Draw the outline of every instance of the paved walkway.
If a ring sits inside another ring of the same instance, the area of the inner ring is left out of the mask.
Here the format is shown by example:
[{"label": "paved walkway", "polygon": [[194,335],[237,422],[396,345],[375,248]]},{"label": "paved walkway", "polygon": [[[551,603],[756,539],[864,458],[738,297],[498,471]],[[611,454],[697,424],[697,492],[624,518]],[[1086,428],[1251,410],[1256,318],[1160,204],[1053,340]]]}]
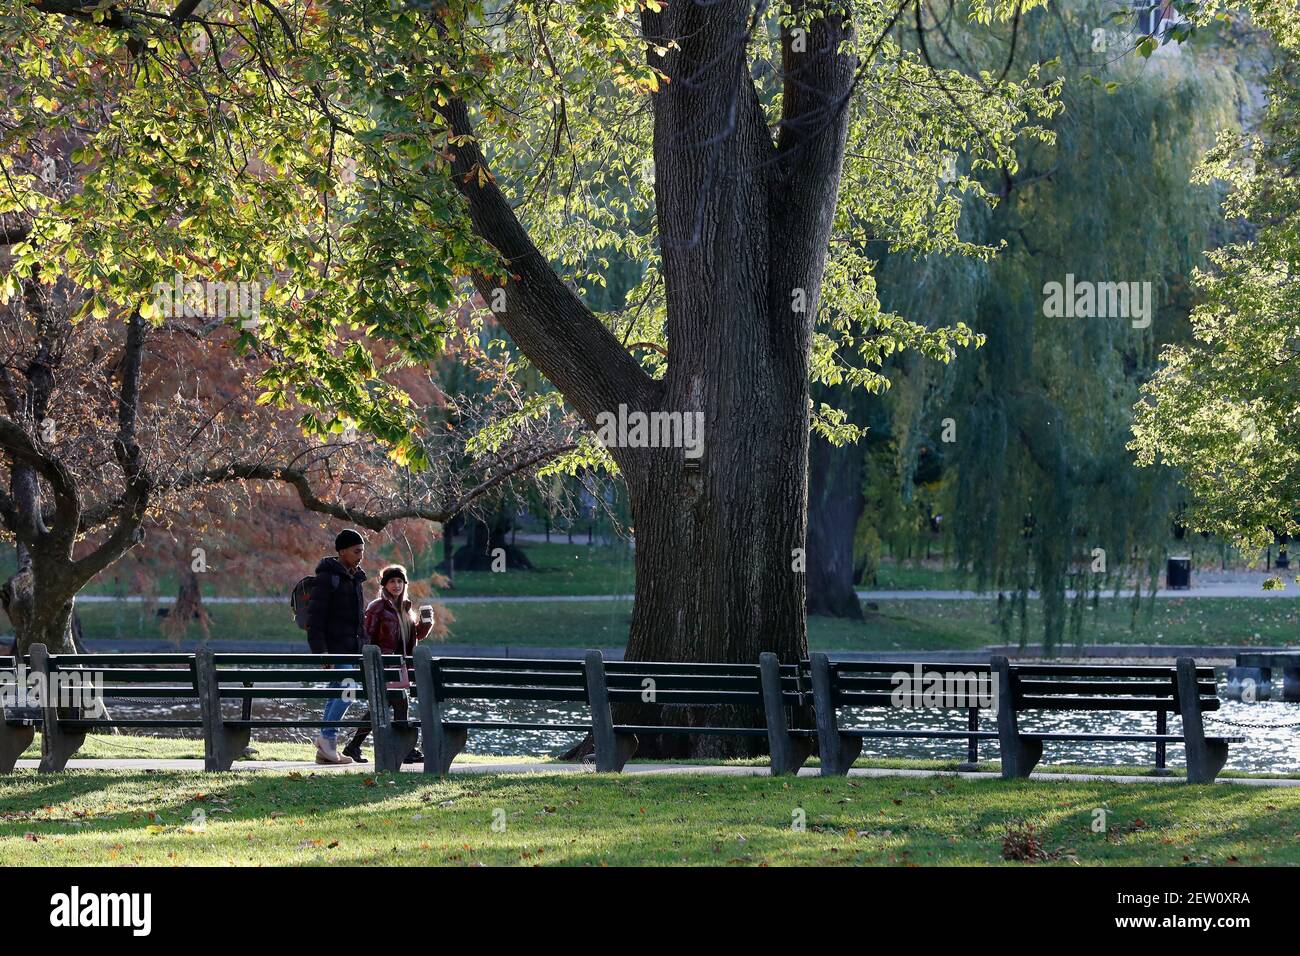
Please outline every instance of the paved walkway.
[{"label": "paved walkway", "polygon": [[[1253,579],[1203,583],[1187,590],[1159,589],[1155,595],[1157,599],[1241,598],[1270,600],[1300,598],[1300,587],[1293,585],[1281,590],[1264,590],[1261,585],[1263,577]],[[451,606],[460,605],[514,603],[578,603],[631,602],[634,596],[630,594],[457,596],[453,593],[440,593],[431,597],[439,603]],[[997,591],[949,590],[860,590],[855,593],[860,599],[872,601],[996,600]],[[204,604],[288,604],[285,596],[204,597]],[[141,603],[144,599],[139,595],[84,595],[77,598],[78,603]],[[172,604],[174,597],[162,596],[155,599],[159,605]],[[1038,599],[1038,593],[1030,591],[1029,598]],[[1121,599],[1132,595],[1130,591],[1121,593]],[[1101,596],[1108,599],[1113,594],[1108,591]],[[1073,597],[1075,592],[1069,591],[1066,596]]]},{"label": "paved walkway", "polygon": [[[1059,663],[1074,659],[1097,663],[1116,661],[1139,661],[1152,664],[1172,664],[1177,657],[1193,657],[1205,664],[1224,667],[1234,664],[1238,653],[1295,653],[1296,647],[1271,647],[1232,645],[1176,645],[1136,644],[1087,644],[1077,651],[1072,644],[1061,648],[1061,655],[1052,659]],[[143,653],[192,652],[201,645],[219,653],[288,654],[309,653],[305,641],[275,641],[234,639],[186,640],[177,645],[163,639],[105,639],[86,639],[86,651],[93,653]],[[1022,650],[1016,645],[990,645],[981,648],[916,651],[877,650],[873,651],[826,650],[831,660],[942,663],[987,663],[991,655],[1002,655],[1016,660],[1033,659],[1041,657],[1041,646],[1032,645]],[[436,644],[437,652],[440,657],[464,657],[576,660],[583,658],[587,647],[531,645],[478,645]],[[601,648],[606,660],[622,660],[625,650],[621,647]]]},{"label": "paved walkway", "polygon": [[[626,765],[624,773],[630,775],[697,775],[731,777],[769,776],[768,767],[757,766],[713,765],[633,762]],[[581,774],[594,772],[588,764],[513,762],[506,758],[501,761],[455,764],[452,769],[454,774]],[[67,766],[70,770],[134,770],[203,771],[203,761],[198,759],[72,759]],[[309,761],[250,761],[238,761],[234,769],[310,773],[374,773],[371,763],[340,766],[319,765]],[[1082,782],[1102,781],[1129,784],[1182,784],[1183,778],[1128,775],[1063,773],[1033,773],[1031,779]],[[1001,779],[997,773],[873,768],[856,768],[849,771],[851,777],[907,777],[916,778],[955,777],[990,780]],[[1300,778],[1277,779],[1220,777],[1216,783],[1272,787],[1300,787]],[[18,760],[17,769],[36,769],[37,760]],[[803,768],[800,777],[818,776],[817,768]],[[420,765],[406,765],[402,772],[421,773]]]}]

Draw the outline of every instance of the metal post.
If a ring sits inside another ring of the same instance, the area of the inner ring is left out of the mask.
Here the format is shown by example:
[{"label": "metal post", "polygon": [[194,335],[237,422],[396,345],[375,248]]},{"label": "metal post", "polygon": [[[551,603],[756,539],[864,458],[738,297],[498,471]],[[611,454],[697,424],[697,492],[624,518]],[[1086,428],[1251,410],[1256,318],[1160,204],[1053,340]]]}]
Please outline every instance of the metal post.
[{"label": "metal post", "polygon": [[[1155,766],[1150,775],[1157,776],[1167,776],[1171,774],[1166,765],[1166,742],[1162,740],[1156,742],[1156,751]],[[1156,734],[1162,736],[1168,734],[1167,712],[1159,709],[1156,713]]]},{"label": "metal post", "polygon": [[[978,769],[978,737],[972,736],[967,739],[967,754],[965,762],[958,765],[958,770],[965,771],[974,771]],[[979,729],[979,711],[977,707],[970,707],[967,712],[967,730],[976,733]]]}]

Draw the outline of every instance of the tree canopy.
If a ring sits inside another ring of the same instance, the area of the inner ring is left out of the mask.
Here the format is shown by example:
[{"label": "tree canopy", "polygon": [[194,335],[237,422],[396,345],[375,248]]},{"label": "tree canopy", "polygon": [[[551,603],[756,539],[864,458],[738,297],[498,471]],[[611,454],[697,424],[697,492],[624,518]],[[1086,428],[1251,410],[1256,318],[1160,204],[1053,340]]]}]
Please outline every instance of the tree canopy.
[{"label": "tree canopy", "polygon": [[1222,180],[1230,189],[1223,211],[1238,237],[1211,254],[1209,264],[1195,276],[1202,301],[1192,315],[1194,342],[1166,347],[1161,356],[1163,366],[1146,387],[1136,417],[1132,446],[1142,464],[1165,462],[1180,469],[1193,500],[1188,523],[1260,548],[1276,535],[1294,534],[1300,521],[1300,412],[1296,356],[1300,343],[1300,279],[1295,272],[1300,258],[1300,86],[1296,85],[1300,55],[1300,24],[1293,5],[1253,2],[1247,5],[1256,24],[1270,33],[1278,59],[1266,82],[1267,106],[1257,131],[1224,133],[1198,172],[1201,181]]}]

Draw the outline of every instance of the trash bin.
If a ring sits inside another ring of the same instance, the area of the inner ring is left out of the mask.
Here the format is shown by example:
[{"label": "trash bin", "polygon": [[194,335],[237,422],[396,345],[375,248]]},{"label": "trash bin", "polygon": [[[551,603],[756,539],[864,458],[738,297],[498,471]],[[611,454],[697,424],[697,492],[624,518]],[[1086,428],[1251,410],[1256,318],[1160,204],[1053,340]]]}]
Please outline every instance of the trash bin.
[{"label": "trash bin", "polygon": [[1166,588],[1171,589],[1190,589],[1191,561],[1190,556],[1168,557],[1166,573]]}]

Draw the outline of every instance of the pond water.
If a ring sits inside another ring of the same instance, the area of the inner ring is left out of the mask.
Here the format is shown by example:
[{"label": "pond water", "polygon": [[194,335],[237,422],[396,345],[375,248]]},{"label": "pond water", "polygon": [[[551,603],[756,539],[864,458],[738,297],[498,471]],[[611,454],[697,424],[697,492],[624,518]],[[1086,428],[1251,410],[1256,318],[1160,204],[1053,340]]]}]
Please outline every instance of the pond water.
[{"label": "pond water", "polygon": [[[1227,769],[1256,772],[1300,772],[1300,704],[1274,701],[1247,703],[1222,699],[1224,680],[1219,674],[1221,709],[1205,716],[1208,735],[1245,736],[1245,743],[1230,745]],[[1109,712],[1037,713],[1021,715],[1021,729],[1027,731],[1155,732],[1154,713]],[[471,730],[467,754],[541,756],[562,753],[582,737],[570,732]],[[447,710],[448,720],[469,718],[514,721],[587,721],[584,705],[517,701],[462,701]],[[1145,767],[1154,766],[1154,744],[1047,742],[1042,763]],[[889,729],[926,728],[967,729],[965,712],[951,711],[918,713],[884,708],[841,709],[841,725]],[[966,740],[867,739],[861,752],[864,757],[902,757],[963,760],[966,754]],[[161,701],[109,700],[114,717],[156,716],[197,717],[197,706]],[[256,701],[254,717],[318,716],[321,704],[297,701]],[[306,730],[257,729],[253,740],[309,741],[311,732]],[[1166,763],[1173,768],[1184,765],[1182,744],[1169,744]],[[998,758],[997,740],[980,741],[980,759]],[[995,714],[985,710],[980,717],[981,730],[996,730]],[[1171,714],[1168,732],[1180,733],[1181,721]],[[361,716],[361,705],[354,705],[349,717]],[[175,736],[198,736],[195,731],[181,731]]]}]

